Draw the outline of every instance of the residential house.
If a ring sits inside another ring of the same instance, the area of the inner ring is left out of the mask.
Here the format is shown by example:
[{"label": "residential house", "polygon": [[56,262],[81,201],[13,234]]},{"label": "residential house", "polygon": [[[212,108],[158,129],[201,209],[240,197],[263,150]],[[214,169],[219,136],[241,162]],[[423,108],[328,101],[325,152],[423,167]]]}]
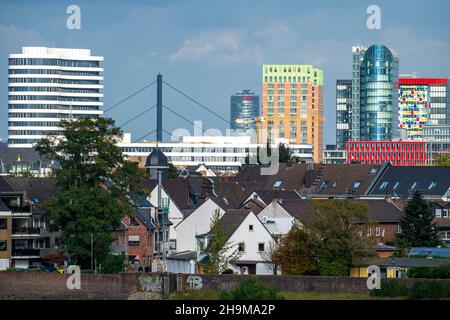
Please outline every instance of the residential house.
[{"label": "residential house", "polygon": [[450,202],[438,201],[434,201],[429,203],[434,215],[434,221],[439,229],[441,236],[441,238],[445,243],[450,244]]},{"label": "residential house", "polygon": [[437,259],[398,257],[392,257],[388,258],[369,258],[363,259],[359,265],[354,267],[350,269],[350,277],[359,277],[368,278],[368,267],[372,265],[380,266],[381,278],[405,278],[408,270],[413,267],[435,267],[448,264],[450,263],[448,259]]},{"label": "residential house", "polygon": [[12,213],[10,209],[4,204],[2,200],[0,200],[0,270],[5,270],[9,268],[11,264],[11,258],[12,254],[11,250],[12,246]]},{"label": "residential house", "polygon": [[176,233],[177,245],[177,252],[190,251],[196,251],[196,235],[207,233],[210,229],[212,219],[217,211],[220,218],[230,206],[221,198],[212,196],[203,201],[198,207],[191,212],[180,222],[174,228]]},{"label": "residential house", "polygon": [[[180,178],[175,179],[162,180],[161,195],[161,207],[166,209],[168,213],[168,218],[171,223],[169,228],[170,250],[178,250],[177,245],[176,232],[174,227],[182,221],[184,217],[183,212],[185,210],[190,209],[189,184],[187,180]],[[145,179],[144,186],[150,193],[148,200],[153,206],[158,207],[158,184],[156,180]]]},{"label": "residential house", "polygon": [[[226,239],[226,246],[230,246],[229,255],[234,252],[238,252],[239,256],[237,260],[230,264],[229,268],[236,273],[241,274],[274,274],[275,270],[268,257],[269,251],[276,246],[276,242],[270,233],[263,224],[251,210],[247,209],[228,209],[219,221],[218,226],[224,233]],[[197,236],[198,248],[197,260],[200,261],[207,258],[202,249],[208,246],[214,240],[213,236],[210,232],[205,234]]]},{"label": "residential house", "polygon": [[410,199],[415,191],[420,191],[425,199],[433,201],[441,200],[446,202],[450,201],[450,170],[448,167],[428,166],[417,166],[411,167],[392,166],[387,162],[379,171],[373,181],[367,189],[364,195],[383,197],[390,197],[395,198]]},{"label": "residential house", "polygon": [[47,262],[49,257],[64,254],[64,250],[60,245],[58,240],[59,236],[58,232],[54,233],[48,232],[43,210],[43,202],[50,198],[55,189],[55,183],[54,179],[48,178],[36,178],[22,177],[2,176],[0,179],[0,199],[10,209],[12,218],[11,241],[11,267],[18,268],[26,268],[32,265],[39,265],[43,262]]}]

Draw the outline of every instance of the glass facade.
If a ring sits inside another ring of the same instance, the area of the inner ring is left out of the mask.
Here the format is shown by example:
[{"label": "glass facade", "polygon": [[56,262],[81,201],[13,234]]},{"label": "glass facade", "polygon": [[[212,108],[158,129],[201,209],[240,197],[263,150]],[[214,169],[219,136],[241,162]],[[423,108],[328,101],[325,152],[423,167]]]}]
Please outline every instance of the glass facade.
[{"label": "glass facade", "polygon": [[337,80],[336,87],[336,150],[345,150],[346,142],[351,140],[352,120],[352,80]]},{"label": "glass facade", "polygon": [[31,147],[41,138],[50,134],[61,135],[59,124],[62,119],[98,118],[103,112],[99,109],[103,105],[102,100],[103,81],[101,62],[104,58],[91,55],[89,49],[71,49],[36,47],[23,47],[21,53],[9,55],[8,82],[8,143],[10,147]]},{"label": "glass facade", "polygon": [[363,61],[361,65],[360,73],[360,140],[371,141],[390,140],[398,136],[398,100],[397,96],[398,84],[398,58],[393,52],[383,45],[375,44],[368,48],[364,55]]},{"label": "glass facade", "polygon": [[259,115],[260,111],[260,103],[259,96],[249,90],[243,90],[243,91],[232,95],[230,99],[230,117],[231,129],[236,130],[243,133],[247,133],[255,137],[256,131],[256,120]]}]

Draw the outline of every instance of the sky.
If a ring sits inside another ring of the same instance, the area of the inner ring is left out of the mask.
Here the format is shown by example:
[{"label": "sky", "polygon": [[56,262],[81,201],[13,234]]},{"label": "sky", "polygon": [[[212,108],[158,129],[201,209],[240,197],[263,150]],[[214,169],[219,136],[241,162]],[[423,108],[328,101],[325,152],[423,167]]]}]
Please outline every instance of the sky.
[{"label": "sky", "polygon": [[[325,144],[335,144],[335,84],[337,79],[351,79],[352,65],[351,48],[355,45],[369,46],[378,43],[388,46],[399,54],[401,74],[415,74],[425,77],[450,77],[450,18],[450,0],[429,0],[425,1],[395,0],[348,1],[342,0],[294,1],[238,0],[216,1],[208,0],[100,1],[0,0],[0,137],[7,138],[7,66],[9,53],[20,53],[22,46],[44,46],[70,48],[89,48],[93,55],[104,56],[104,109],[108,108],[156,79],[157,72],[161,72],[164,80],[213,110],[225,119],[229,118],[230,95],[243,89],[251,89],[260,95],[262,83],[262,64],[311,64],[324,70]],[[213,128],[221,130],[224,134],[229,124],[188,100],[166,85],[163,89],[163,103],[191,121],[202,121],[204,129]],[[156,103],[156,87],[153,86],[105,114],[115,119],[119,126]],[[154,110],[123,127],[123,131],[132,133],[133,141],[156,128],[156,111]],[[163,119],[164,130],[170,132],[181,127],[193,132],[192,125],[164,110]],[[66,27],[67,7],[73,3],[81,8],[81,30],[70,30]],[[366,25],[368,5],[377,4],[381,10],[381,30],[369,30]],[[165,133],[163,139],[171,139]],[[156,138],[154,134],[146,139]]]}]

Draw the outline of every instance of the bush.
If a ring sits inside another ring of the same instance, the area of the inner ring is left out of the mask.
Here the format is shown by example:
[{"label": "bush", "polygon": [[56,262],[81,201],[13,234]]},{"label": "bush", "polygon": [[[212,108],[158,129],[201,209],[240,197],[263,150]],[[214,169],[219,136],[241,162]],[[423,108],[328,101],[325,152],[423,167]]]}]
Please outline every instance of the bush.
[{"label": "bush", "polygon": [[435,281],[421,281],[414,284],[410,291],[409,299],[446,299],[450,298],[450,283],[446,283]]},{"label": "bush", "polygon": [[371,290],[370,294],[373,296],[388,297],[393,297],[408,296],[409,294],[409,289],[405,286],[401,285],[398,281],[394,280],[388,280],[382,279],[381,285],[381,289],[377,289]]},{"label": "bush", "polygon": [[436,267],[415,267],[408,269],[407,274],[408,278],[413,278],[436,279],[450,279],[450,264],[445,264],[447,265],[443,265]]},{"label": "bush", "polygon": [[225,269],[222,273],[223,274],[234,274],[233,270],[229,269]]},{"label": "bush", "polygon": [[244,280],[234,287],[231,291],[227,292],[225,291],[220,293],[219,298],[221,300],[279,300],[283,299],[283,298],[276,289],[269,288],[261,283],[259,278],[255,277],[251,277]]},{"label": "bush", "polygon": [[125,257],[124,253],[122,253],[118,255],[108,254],[108,255],[104,260],[101,265],[101,273],[111,274],[114,273],[119,273],[124,271],[126,267],[125,261]]}]

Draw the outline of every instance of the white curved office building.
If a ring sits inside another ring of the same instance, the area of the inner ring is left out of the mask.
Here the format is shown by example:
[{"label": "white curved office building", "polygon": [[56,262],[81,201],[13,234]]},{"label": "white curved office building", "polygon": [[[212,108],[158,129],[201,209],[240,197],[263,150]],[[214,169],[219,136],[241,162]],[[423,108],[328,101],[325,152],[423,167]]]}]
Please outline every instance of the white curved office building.
[{"label": "white curved office building", "polygon": [[41,138],[51,134],[61,135],[61,130],[58,126],[61,119],[77,119],[89,117],[95,118],[100,116],[104,113],[100,109],[103,104],[102,99],[103,80],[101,63],[104,57],[98,56],[92,56],[89,49],[72,49],[37,47],[23,47],[21,53],[9,55],[8,80],[8,147],[31,147]]}]

